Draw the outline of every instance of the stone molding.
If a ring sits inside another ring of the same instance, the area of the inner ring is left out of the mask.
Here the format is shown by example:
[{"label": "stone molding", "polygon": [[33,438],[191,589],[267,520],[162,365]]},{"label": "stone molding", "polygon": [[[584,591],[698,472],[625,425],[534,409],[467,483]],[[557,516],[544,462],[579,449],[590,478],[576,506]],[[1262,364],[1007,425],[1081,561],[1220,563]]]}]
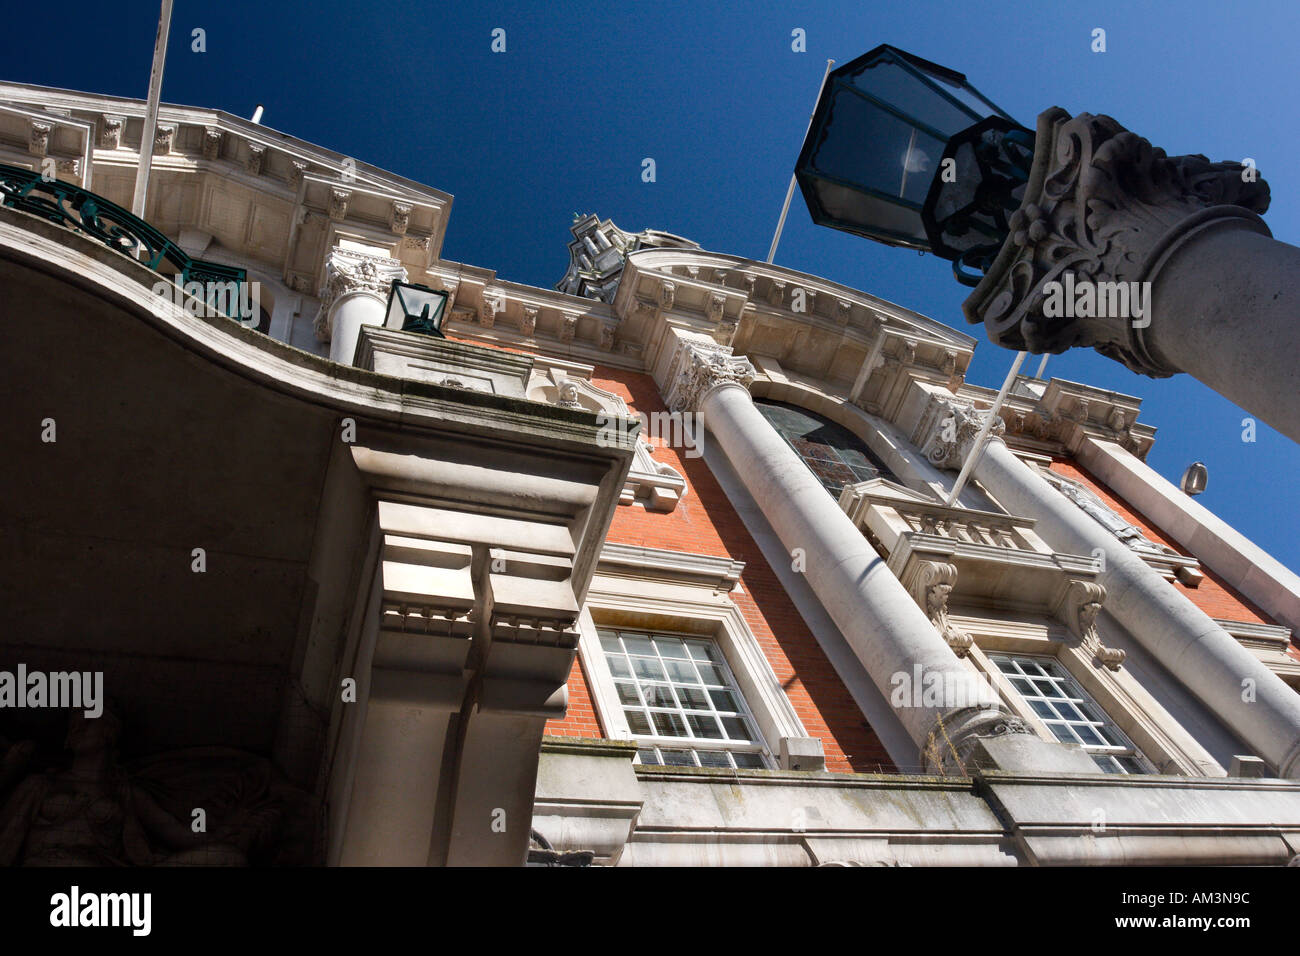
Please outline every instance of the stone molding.
[{"label": "stone molding", "polygon": [[1182,370],[1165,366],[1149,351],[1143,326],[1136,326],[1130,317],[1055,318],[1044,315],[1044,285],[1070,273],[1080,280],[1104,282],[1151,281],[1168,251],[1211,218],[1248,219],[1261,233],[1270,234],[1257,214],[1268,208],[1269,190],[1263,179],[1245,182],[1241,163],[1211,163],[1204,155],[1171,156],[1107,116],[1082,113],[1075,116],[1055,107],[1040,114],[1033,165],[1022,203],[1010,221],[1011,233],[990,270],[962,307],[969,321],[984,323],[990,340],[1008,349],[1058,353],[1075,346],[1088,346],[1142,374],[1163,378]]}]

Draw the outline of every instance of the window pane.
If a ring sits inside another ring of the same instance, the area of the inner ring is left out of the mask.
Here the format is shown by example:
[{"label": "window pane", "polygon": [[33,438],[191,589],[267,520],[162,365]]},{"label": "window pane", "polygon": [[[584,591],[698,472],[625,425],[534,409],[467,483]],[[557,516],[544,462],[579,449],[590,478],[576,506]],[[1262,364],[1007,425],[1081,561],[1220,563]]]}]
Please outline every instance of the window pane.
[{"label": "window pane", "polygon": [[668,685],[650,684],[642,684],[641,688],[646,697],[646,706],[660,708],[675,708],[677,705],[672,692]]},{"label": "window pane", "polygon": [[719,726],[715,717],[708,715],[689,714],[687,719],[693,735],[705,739],[723,739],[723,733]]},{"label": "window pane", "polygon": [[764,769],[764,764],[760,755],[754,753],[740,752],[732,752],[731,755],[735,763],[736,767],[746,769]]},{"label": "window pane", "polygon": [[710,767],[731,768],[731,763],[725,751],[696,751],[696,756],[698,757],[700,765],[704,767]]},{"label": "window pane", "polygon": [[639,710],[625,709],[625,713],[630,731],[634,734],[645,735],[651,735],[651,730],[650,724],[645,712]]},{"label": "window pane", "polygon": [[609,655],[607,658],[611,673],[615,678],[624,678],[632,676],[632,670],[626,658],[620,654],[619,656]]},{"label": "window pane", "polygon": [[656,637],[655,642],[657,649],[662,657],[679,659],[688,657],[687,650],[683,642],[677,639],[660,637]]},{"label": "window pane", "polygon": [[683,708],[690,710],[709,710],[709,699],[703,689],[692,687],[677,687],[677,694]]},{"label": "window pane", "polygon": [[666,675],[661,664],[657,659],[639,658],[632,658],[632,664],[634,672],[638,678],[645,680],[653,680],[662,681],[666,680]]},{"label": "window pane", "polygon": [[627,651],[631,654],[654,656],[655,654],[653,643],[650,638],[628,634],[624,634],[623,638]]},{"label": "window pane", "polygon": [[603,649],[609,652],[621,653],[622,649],[617,636],[611,632],[603,632],[600,633],[600,641]]},{"label": "window pane", "polygon": [[698,661],[711,661],[716,659],[713,651],[711,647],[697,642],[693,642],[688,645],[691,657]]},{"label": "window pane", "polygon": [[739,709],[735,698],[731,692],[723,690],[710,690],[709,695],[715,708],[719,711],[728,712],[737,712]]},{"label": "window pane", "polygon": [[695,766],[695,761],[690,750],[676,750],[662,749],[660,752],[663,763],[669,766]]},{"label": "window pane", "polygon": [[[758,398],[754,404],[773,427],[799,456],[833,496],[838,497],[845,484],[880,476],[898,481],[884,463],[855,435],[846,428],[803,408]],[[928,184],[928,177],[911,177],[919,189]],[[861,163],[861,155],[855,155],[855,161]]]},{"label": "window pane", "polygon": [[656,751],[652,749],[639,749],[637,752],[640,762],[644,765],[659,765],[660,761]]},{"label": "window pane", "polygon": [[708,685],[725,685],[726,682],[719,668],[715,665],[704,663],[697,663],[700,676],[704,683]]},{"label": "window pane", "polygon": [[615,686],[621,703],[627,704],[638,705],[642,703],[638,696],[635,684],[628,683],[616,682]]},{"label": "window pane", "polygon": [[688,661],[671,660],[663,662],[672,681],[682,683],[697,683],[699,679],[693,665]]},{"label": "window pane", "polygon": [[685,726],[682,720],[676,713],[652,712],[656,733],[660,736],[669,736],[676,737],[685,736]]},{"label": "window pane", "polygon": [[729,738],[735,740],[749,741],[751,738],[746,721],[741,718],[731,717],[720,718]]}]

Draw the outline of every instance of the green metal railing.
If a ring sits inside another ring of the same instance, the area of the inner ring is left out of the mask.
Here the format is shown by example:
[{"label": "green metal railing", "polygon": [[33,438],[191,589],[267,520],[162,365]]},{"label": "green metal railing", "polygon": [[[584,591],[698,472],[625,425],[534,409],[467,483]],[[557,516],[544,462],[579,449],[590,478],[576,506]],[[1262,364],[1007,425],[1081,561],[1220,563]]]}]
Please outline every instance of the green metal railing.
[{"label": "green metal railing", "polygon": [[[246,270],[193,258],[158,230],[123,208],[81,187],[56,180],[48,180],[31,170],[0,163],[0,204],[39,216],[97,239],[106,245],[135,259],[172,281],[179,275],[182,286],[197,282],[206,289],[236,283],[241,290],[247,279]],[[236,296],[233,303],[226,299],[225,312],[238,320],[239,302],[243,296]]]}]

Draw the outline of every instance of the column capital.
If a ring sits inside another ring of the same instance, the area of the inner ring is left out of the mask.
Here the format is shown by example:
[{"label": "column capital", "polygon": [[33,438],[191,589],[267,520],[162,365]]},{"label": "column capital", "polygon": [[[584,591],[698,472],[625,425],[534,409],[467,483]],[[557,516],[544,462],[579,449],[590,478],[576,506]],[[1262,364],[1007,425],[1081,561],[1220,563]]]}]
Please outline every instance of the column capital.
[{"label": "column capital", "polygon": [[755,369],[746,357],[733,355],[731,347],[718,345],[710,341],[696,341],[684,340],[679,343],[678,352],[673,361],[675,373],[670,376],[670,384],[665,396],[668,407],[673,411],[686,412],[698,412],[708,394],[716,388],[726,385],[736,385],[747,390],[755,376]]},{"label": "column capital", "polygon": [[1021,204],[1010,220],[1010,234],[991,269],[962,306],[969,321],[985,324],[990,340],[1009,349],[1059,353],[1076,346],[1088,346],[1142,374],[1163,378],[1180,371],[1153,355],[1144,330],[1152,323],[1149,296],[1139,316],[1130,295],[1153,279],[1174,248],[1212,223],[1271,234],[1257,214],[1268,208],[1269,188],[1253,169],[1234,162],[1211,163],[1203,154],[1172,157],[1107,116],[1082,113],[1075,116],[1055,107],[1039,115],[1034,160]]},{"label": "column capital", "polygon": [[[912,436],[912,442],[935,468],[959,470],[972,447],[988,413],[975,408],[973,402],[951,396],[932,393],[929,402],[920,417]],[[999,418],[990,429],[989,438],[998,440],[1005,431],[1005,423]]]},{"label": "column capital", "polygon": [[332,337],[332,307],[339,298],[351,293],[360,293],[375,297],[385,306],[392,280],[405,281],[408,277],[406,271],[399,261],[390,257],[373,255],[335,247],[327,256],[325,264],[325,280],[319,294],[320,306],[315,322],[315,331],[319,341],[330,341]]}]

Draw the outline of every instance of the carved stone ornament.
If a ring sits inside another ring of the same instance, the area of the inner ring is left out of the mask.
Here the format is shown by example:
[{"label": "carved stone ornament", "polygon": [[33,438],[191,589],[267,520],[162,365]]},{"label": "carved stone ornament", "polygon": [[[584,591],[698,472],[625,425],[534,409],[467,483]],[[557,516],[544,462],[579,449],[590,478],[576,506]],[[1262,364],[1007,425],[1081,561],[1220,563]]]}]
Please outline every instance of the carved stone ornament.
[{"label": "carved stone ornament", "polygon": [[1096,623],[1106,596],[1105,588],[1093,582],[1071,581],[1063,603],[1062,612],[1066,625],[1085,651],[1091,653],[1098,661],[1111,670],[1118,670],[1126,657],[1126,651],[1107,647],[1101,640],[1097,630]]},{"label": "carved stone ornament", "polygon": [[662,308],[666,310],[672,310],[675,300],[675,283],[665,279],[661,281],[659,303]]},{"label": "carved stone ornament", "polygon": [[352,195],[350,190],[331,186],[330,193],[328,214],[330,219],[334,221],[341,221],[346,217],[348,205]]},{"label": "carved stone ornament", "polygon": [[1140,373],[1164,378],[1180,370],[1162,365],[1148,350],[1143,324],[1126,315],[1103,317],[1045,316],[1045,284],[1059,281],[1068,289],[1078,284],[1150,282],[1171,249],[1210,220],[1228,218],[1249,219],[1264,235],[1270,232],[1257,215],[1268,208],[1269,186],[1236,162],[1211,163],[1204,155],[1170,156],[1107,116],[1082,113],[1074,117],[1057,107],[1039,115],[1035,156],[1021,206],[1010,219],[1010,235],[988,273],[962,306],[969,322],[985,324],[990,340],[1011,350],[1060,353],[1072,347],[1090,347]]},{"label": "carved stone ornament", "polygon": [[159,156],[170,154],[177,126],[173,124],[165,124],[159,123],[155,131],[154,154]]},{"label": "carved stone ornament", "polygon": [[1095,493],[1081,484],[1047,470],[1040,471],[1040,475],[1052,486],[1110,532],[1120,541],[1135,552],[1161,555],[1176,554],[1173,550],[1149,539],[1140,528],[1132,524],[1110,507]]},{"label": "carved stone ornament", "polygon": [[730,383],[737,384],[747,389],[755,377],[755,370],[747,358],[733,355],[730,347],[703,342],[684,342],[680,347],[675,377],[669,390],[667,404],[672,411],[695,412],[699,410],[708,393],[718,386]]},{"label": "carved stone ornament", "polygon": [[102,118],[100,137],[100,143],[103,148],[110,149],[120,148],[121,136],[125,121],[125,116],[116,114],[102,114]]},{"label": "carved stone ornament", "polygon": [[53,128],[53,124],[35,120],[31,120],[29,124],[29,152],[33,155],[43,157],[47,152],[50,134]]},{"label": "carved stone ornament", "polygon": [[250,174],[256,176],[261,174],[264,168],[266,149],[264,145],[252,142],[247,143],[248,152],[244,164],[245,170]]},{"label": "carved stone ornament", "polygon": [[578,387],[573,381],[566,379],[561,379],[557,386],[557,398],[554,404],[560,407],[579,409],[583,407],[578,398]]},{"label": "carved stone ornament", "polygon": [[1034,731],[1019,717],[997,705],[971,706],[950,711],[938,718],[928,735],[921,752],[923,763],[943,774],[953,771],[965,774],[973,752],[981,738],[999,737],[1020,734],[1036,736]]},{"label": "carved stone ornament", "polygon": [[202,144],[202,154],[205,160],[214,160],[218,158],[223,137],[223,133],[221,129],[209,126],[204,128]]},{"label": "carved stone ornament", "polygon": [[613,350],[617,326],[612,323],[603,323],[600,329],[599,347],[603,350],[608,351]]},{"label": "carved stone ornament", "polygon": [[478,323],[484,328],[493,328],[498,313],[504,311],[504,303],[490,295],[484,295],[478,314]]},{"label": "carved stone ornament", "polygon": [[956,566],[942,562],[925,562],[913,582],[913,597],[925,612],[933,625],[959,658],[965,657],[974,643],[971,636],[951,622],[948,612],[948,601],[956,582],[958,572]]},{"label": "carved stone ornament", "polygon": [[[959,470],[983,424],[987,412],[976,410],[971,402],[933,394],[919,421],[912,440],[931,464],[940,469]],[[1005,431],[1005,424],[999,417],[989,431],[990,438],[1001,436]]]},{"label": "carved stone ornament", "polygon": [[389,221],[391,232],[400,235],[404,235],[408,227],[410,215],[412,210],[412,204],[395,200],[391,203]]},{"label": "carved stone ornament", "polygon": [[346,293],[364,293],[377,297],[385,306],[393,280],[406,281],[407,272],[397,260],[384,257],[371,256],[336,248],[327,259],[325,283],[320,292],[320,307],[314,323],[317,339],[328,342],[332,336],[330,313],[334,301]]},{"label": "carved stone ornament", "polygon": [[569,342],[574,340],[576,333],[579,316],[575,313],[564,313],[561,317],[561,322],[559,328],[559,337],[561,341]]},{"label": "carved stone ornament", "polygon": [[539,308],[531,306],[522,306],[519,324],[520,332],[526,336],[532,336],[535,332]]}]

